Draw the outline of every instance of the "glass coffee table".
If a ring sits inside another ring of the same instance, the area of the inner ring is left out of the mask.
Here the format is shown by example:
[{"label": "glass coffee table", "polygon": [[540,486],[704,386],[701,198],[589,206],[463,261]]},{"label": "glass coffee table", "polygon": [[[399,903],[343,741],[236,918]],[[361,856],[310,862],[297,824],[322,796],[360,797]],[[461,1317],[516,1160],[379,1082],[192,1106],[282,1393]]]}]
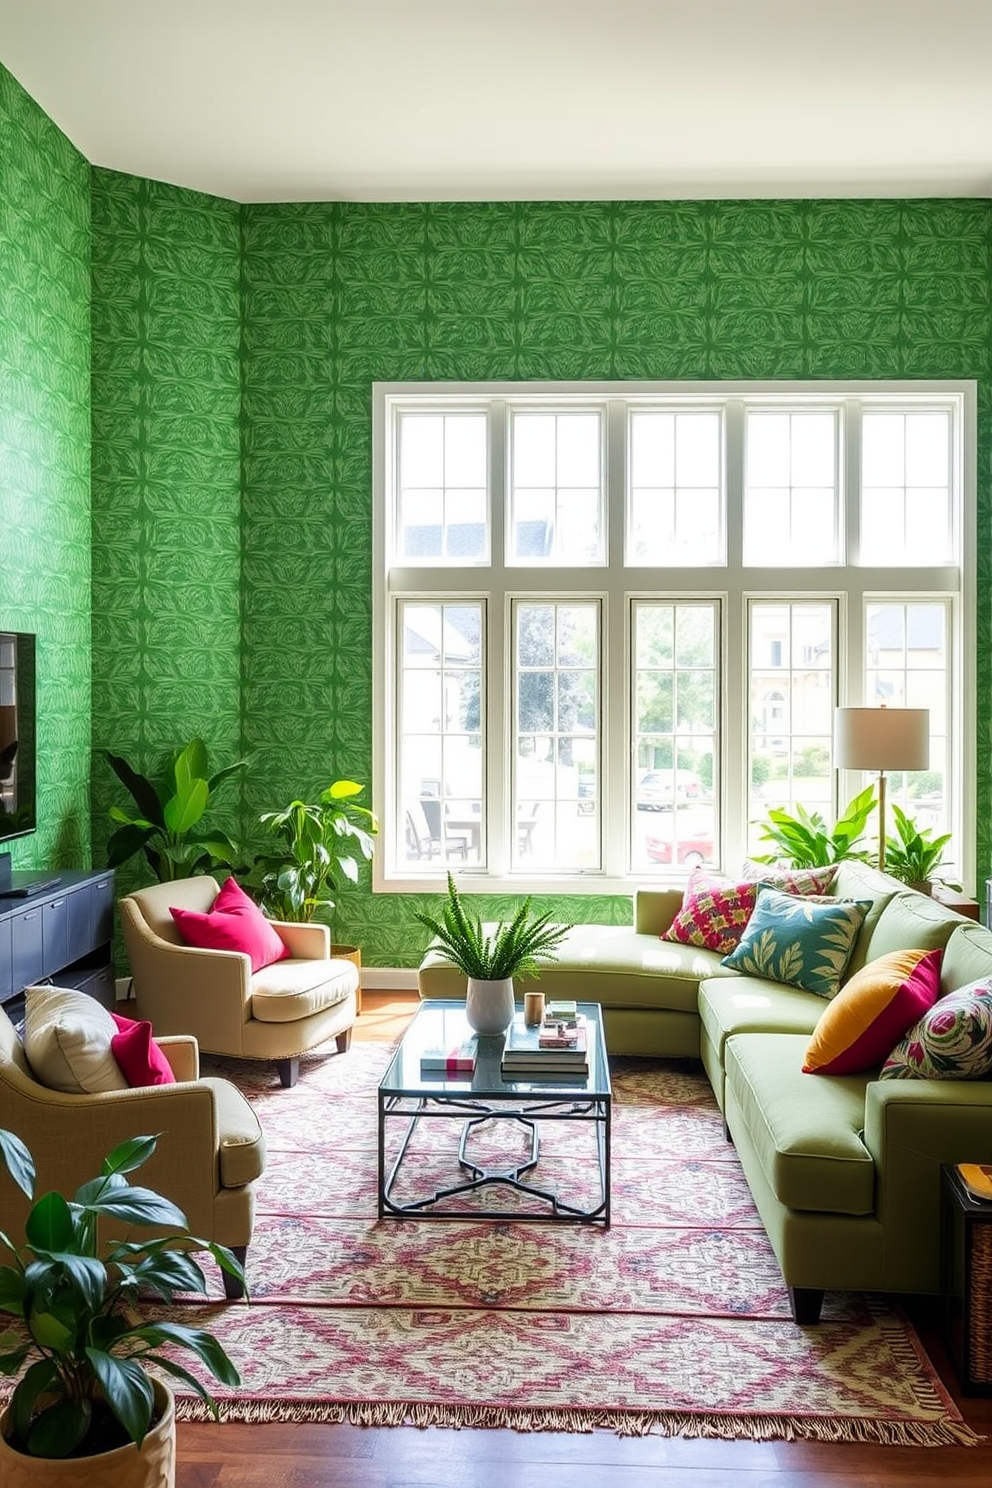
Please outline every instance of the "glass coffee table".
[{"label": "glass coffee table", "polygon": [[[453,1049],[472,1034],[465,1020],[464,1000],[430,1000],[420,1004],[378,1087],[378,1212],[380,1217],[610,1223],[610,1158],[612,1093],[600,1005],[577,1004],[588,1025],[589,1070],[586,1076],[504,1078],[500,1070],[504,1036],[480,1037],[474,1071],[461,1073],[421,1072],[421,1055],[426,1049]],[[545,1185],[530,1178],[540,1159],[540,1128],[552,1122],[573,1126],[567,1147],[591,1147],[599,1190],[586,1195],[587,1203],[568,1191],[568,1166],[560,1183]],[[419,1129],[422,1134],[436,1122],[461,1122],[457,1159],[451,1182],[431,1183],[426,1158],[410,1143]],[[473,1151],[484,1132],[491,1149],[493,1134],[526,1138],[525,1150],[501,1164]],[[465,1201],[467,1197],[502,1185],[521,1197],[510,1210]]]}]

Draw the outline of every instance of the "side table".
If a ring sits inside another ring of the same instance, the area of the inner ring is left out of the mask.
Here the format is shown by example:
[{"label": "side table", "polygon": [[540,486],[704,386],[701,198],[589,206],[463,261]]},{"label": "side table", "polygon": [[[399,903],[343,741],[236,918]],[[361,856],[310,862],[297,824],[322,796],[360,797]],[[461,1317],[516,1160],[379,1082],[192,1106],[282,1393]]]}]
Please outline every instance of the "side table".
[{"label": "side table", "polygon": [[941,1168],[941,1203],[943,1282],[945,1297],[945,1336],[964,1394],[992,1395],[992,1201],[976,1200],[962,1182],[954,1165]]},{"label": "side table", "polygon": [[963,893],[939,884],[932,885],[931,897],[937,902],[976,922],[980,922],[980,906],[978,901]]}]

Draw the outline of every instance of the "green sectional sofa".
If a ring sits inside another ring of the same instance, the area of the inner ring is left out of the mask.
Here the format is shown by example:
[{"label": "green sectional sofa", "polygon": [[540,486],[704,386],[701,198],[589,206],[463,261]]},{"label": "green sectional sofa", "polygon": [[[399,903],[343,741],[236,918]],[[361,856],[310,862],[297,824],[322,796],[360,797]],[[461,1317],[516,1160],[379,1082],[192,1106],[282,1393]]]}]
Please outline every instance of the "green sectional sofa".
[{"label": "green sectional sofa", "polygon": [[[939,1200],[942,1163],[992,1161],[992,1080],[878,1080],[876,1070],[857,1075],[811,1075],[801,1072],[808,1040],[826,1004],[822,996],[723,967],[717,953],[658,939],[682,904],[678,889],[643,889],[634,896],[634,927],[573,926],[558,956],[529,987],[602,1004],[609,1048],[615,1054],[701,1058],[787,1284],[797,1322],[817,1322],[825,1289],[935,1293],[941,1290]],[[831,892],[838,897],[872,901],[844,977],[893,950],[942,948],[941,996],[986,974],[992,978],[992,932],[863,864],[842,862]],[[463,996],[464,976],[431,952],[419,970],[422,997]]]}]

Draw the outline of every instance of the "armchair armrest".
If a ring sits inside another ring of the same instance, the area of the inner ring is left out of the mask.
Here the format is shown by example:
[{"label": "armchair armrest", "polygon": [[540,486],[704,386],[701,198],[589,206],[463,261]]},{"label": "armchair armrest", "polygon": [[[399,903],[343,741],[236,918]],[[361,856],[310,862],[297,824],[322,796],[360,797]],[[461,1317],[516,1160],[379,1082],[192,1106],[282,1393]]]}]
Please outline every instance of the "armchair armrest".
[{"label": "armchair armrest", "polygon": [[193,1081],[199,1079],[199,1054],[197,1040],[191,1035],[168,1035],[154,1040],[165,1055],[178,1083]]},{"label": "armchair armrest", "polygon": [[330,957],[330,928],[321,922],[286,922],[272,921],[272,925],[289,950],[291,957],[298,959],[326,959]]},{"label": "armchair armrest", "polygon": [[682,904],[683,892],[680,888],[666,888],[638,887],[634,894],[634,928],[637,932],[660,935],[670,927]]}]

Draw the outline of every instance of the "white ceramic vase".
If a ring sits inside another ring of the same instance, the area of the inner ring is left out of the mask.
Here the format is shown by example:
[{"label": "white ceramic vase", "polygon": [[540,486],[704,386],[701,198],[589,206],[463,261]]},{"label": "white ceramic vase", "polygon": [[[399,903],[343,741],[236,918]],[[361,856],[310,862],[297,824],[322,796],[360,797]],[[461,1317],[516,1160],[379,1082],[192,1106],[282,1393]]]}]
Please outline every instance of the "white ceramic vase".
[{"label": "white ceramic vase", "polygon": [[471,1028],[482,1037],[502,1034],[509,1027],[514,1015],[514,995],[512,978],[486,980],[469,977],[467,985],[466,1006],[466,1018]]}]

